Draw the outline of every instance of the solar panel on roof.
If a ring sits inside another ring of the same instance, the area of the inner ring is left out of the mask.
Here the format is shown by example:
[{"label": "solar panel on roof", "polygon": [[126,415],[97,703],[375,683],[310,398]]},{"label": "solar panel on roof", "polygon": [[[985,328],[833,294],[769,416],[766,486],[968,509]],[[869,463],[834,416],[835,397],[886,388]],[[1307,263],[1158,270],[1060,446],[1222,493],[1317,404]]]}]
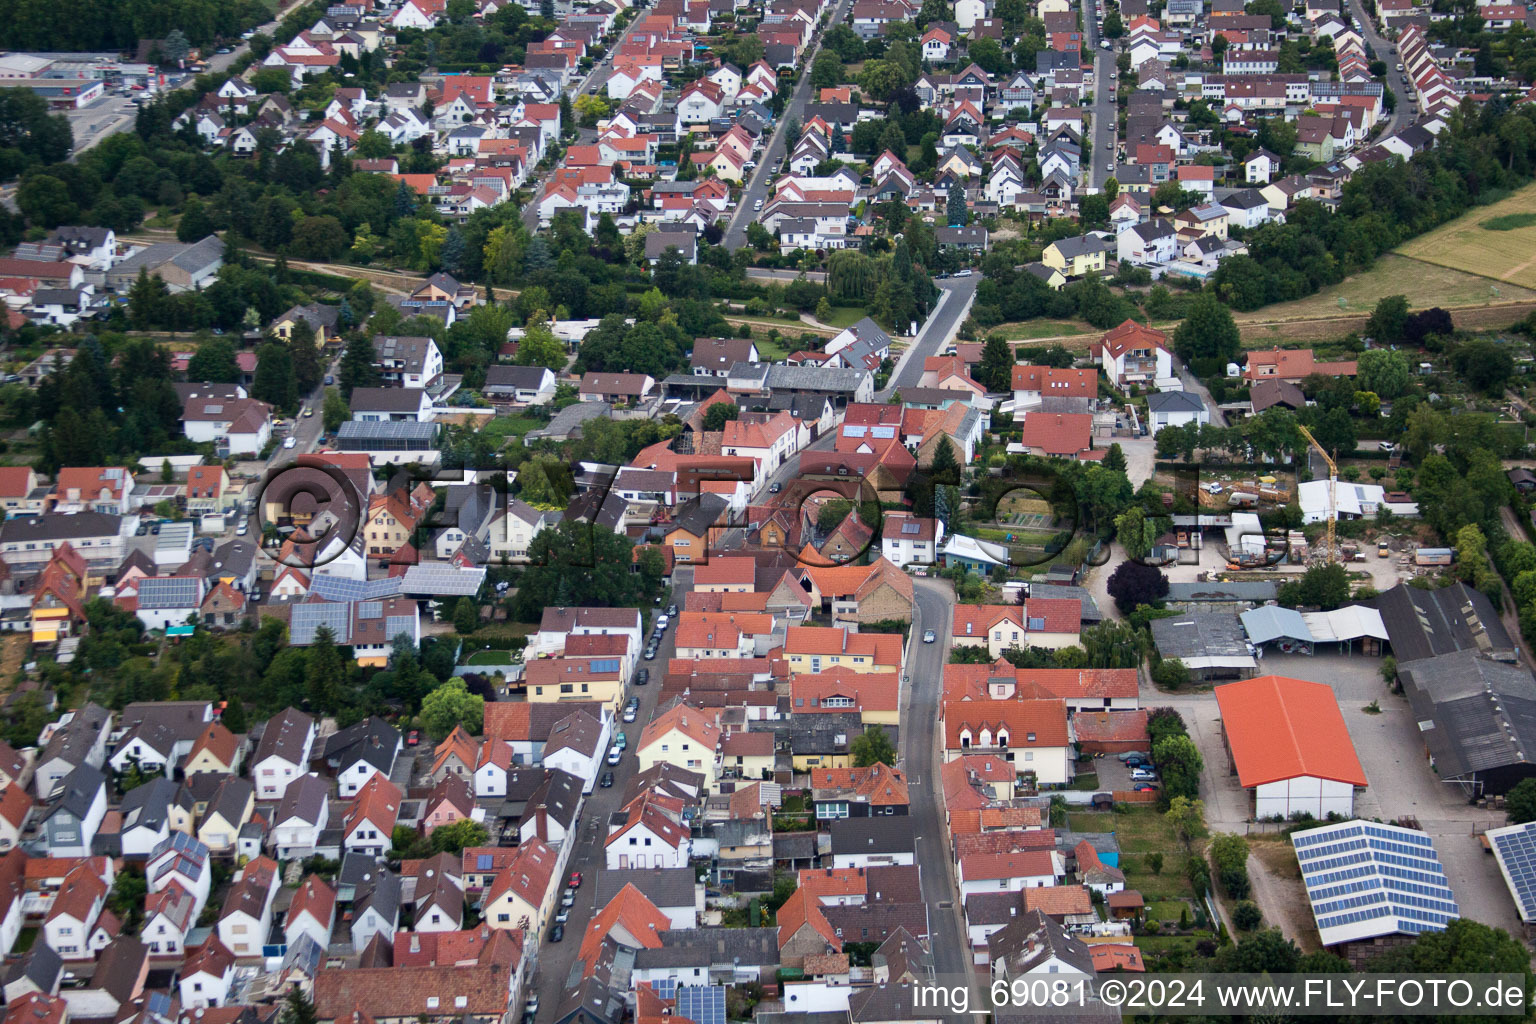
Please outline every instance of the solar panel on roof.
[{"label": "solar panel on roof", "polygon": [[152,1014],[160,1016],[170,1016],[172,1008],[172,1002],[167,992],[153,991],[146,996],[146,1009]]},{"label": "solar panel on roof", "polygon": [[675,1015],[694,1021],[697,1024],[726,1024],[726,1008],[725,989],[721,986],[681,986],[677,989]]},{"label": "solar panel on roof", "polygon": [[921,528],[920,524],[913,522],[907,522],[902,524],[901,530],[902,534],[917,534],[921,533]]},{"label": "solar panel on roof", "polygon": [[895,428],[890,426],[874,426],[871,431],[871,435],[876,438],[887,439],[895,437]]},{"label": "solar panel on roof", "polygon": [[365,601],[358,604],[357,614],[360,619],[376,619],[382,617],[383,613],[383,603],[379,601]]},{"label": "solar panel on roof", "polygon": [[482,853],[477,855],[477,870],[490,870],[494,865],[494,856],[490,854]]},{"label": "solar panel on roof", "polygon": [[1488,836],[1512,894],[1518,904],[1522,921],[1536,920],[1536,822],[1488,831]]}]

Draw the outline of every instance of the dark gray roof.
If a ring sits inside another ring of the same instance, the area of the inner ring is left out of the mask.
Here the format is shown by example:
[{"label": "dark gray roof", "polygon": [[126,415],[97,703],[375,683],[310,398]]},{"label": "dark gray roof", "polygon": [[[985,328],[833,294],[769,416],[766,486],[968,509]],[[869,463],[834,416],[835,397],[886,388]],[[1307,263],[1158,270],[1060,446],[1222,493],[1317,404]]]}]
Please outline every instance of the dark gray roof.
[{"label": "dark gray roof", "polygon": [[1200,413],[1205,411],[1205,403],[1197,393],[1186,391],[1158,391],[1148,397],[1149,409],[1154,412],[1164,411],[1169,412],[1183,412]]},{"label": "dark gray roof", "polygon": [[523,817],[524,822],[530,821],[541,807],[549,818],[569,829],[574,828],[581,803],[583,780],[561,769],[550,769],[544,781],[527,799]]},{"label": "dark gray roof", "polygon": [[988,938],[989,957],[995,962],[1005,960],[1010,976],[1023,974],[1053,955],[1087,975],[1095,974],[1088,946],[1038,910],[1025,911]]},{"label": "dark gray roof", "polygon": [[709,526],[717,522],[729,503],[724,497],[714,494],[704,494],[697,498],[691,499],[679,509],[673,528],[684,529],[696,536],[704,536]]},{"label": "dark gray roof", "polygon": [[550,371],[543,366],[528,366],[501,364],[494,364],[486,368],[484,391],[493,392],[502,390],[537,389]]},{"label": "dark gray roof", "polygon": [[[635,955],[635,967],[640,968],[706,966],[710,964],[733,963],[739,966],[773,967],[779,963],[777,929],[773,927],[744,928],[703,927],[690,929],[670,929],[660,934],[662,946],[656,949],[639,949]],[[599,890],[597,905],[605,905],[607,897]],[[654,873],[635,871],[635,875]]]},{"label": "dark gray roof", "polygon": [[1055,240],[1054,244],[1063,257],[1070,259],[1080,255],[1095,253],[1108,250],[1110,244],[1094,235],[1083,235]]},{"label": "dark gray roof", "polygon": [[581,424],[590,419],[605,417],[613,410],[611,404],[606,402],[577,402],[565,407],[555,414],[548,425],[529,432],[525,438],[535,440],[547,437],[555,439],[579,435]]},{"label": "dark gray roof", "polygon": [[87,763],[79,765],[61,780],[56,801],[49,814],[65,809],[82,821],[88,816],[92,805],[105,784],[105,777],[101,771]]},{"label": "dark gray roof", "polygon": [[0,544],[70,540],[116,535],[120,532],[121,516],[84,511],[64,514],[56,513],[8,520],[0,524]]},{"label": "dark gray roof", "polygon": [[834,855],[915,853],[915,841],[910,823],[893,818],[850,818],[833,821],[831,831],[832,851]]},{"label": "dark gray roof", "polygon": [[400,745],[400,733],[376,715],[331,735],[326,741],[324,755],[327,763],[337,768],[344,768],[360,759],[366,761],[388,776]]},{"label": "dark gray roof", "polygon": [[414,413],[418,411],[424,390],[419,388],[358,388],[353,391],[349,406],[354,414],[364,411],[373,412],[407,412]]},{"label": "dark gray roof", "polygon": [[1403,584],[1361,603],[1375,608],[1380,612],[1390,640],[1393,654],[1400,665],[1461,650],[1472,650],[1503,660],[1514,660],[1514,646],[1502,623],[1485,595],[1458,582],[1449,587],[1431,591]]},{"label": "dark gray roof", "polygon": [[1511,765],[1536,765],[1536,679],[1526,667],[1488,660],[1470,649],[1399,665],[1399,675],[1419,726],[1419,733],[1434,759],[1436,774],[1443,779],[1453,779]]},{"label": "dark gray roof", "polygon": [[312,824],[325,824],[322,820],[330,789],[329,784],[318,776],[306,774],[295,778],[286,788],[273,821],[275,825],[294,817]]},{"label": "dark gray roof", "polygon": [[249,780],[235,776],[225,776],[207,807],[206,815],[218,813],[230,824],[239,824],[246,805],[254,794],[254,787]]},{"label": "dark gray roof", "polygon": [[1249,655],[1244,632],[1237,614],[1229,612],[1190,612],[1174,617],[1155,620],[1151,623],[1154,640],[1161,655],[1165,658],[1179,658],[1240,657]]},{"label": "dark gray roof", "polygon": [[171,803],[176,799],[178,786],[167,778],[159,777],[132,789],[124,797],[120,806],[123,833],[133,828],[145,828],[157,833],[166,824]]},{"label": "dark gray roof", "polygon": [[[88,702],[84,707],[75,712],[74,716],[66,726],[56,731],[36,762],[41,765],[55,759],[62,759],[71,765],[79,765],[83,763],[87,754],[101,736],[104,728],[110,724],[111,713],[97,704]],[[44,797],[48,794],[38,794]]]},{"label": "dark gray roof", "polygon": [[304,768],[305,743],[313,730],[315,720],[306,713],[293,708],[288,708],[265,722],[252,761],[254,765],[271,756],[277,756]]},{"label": "dark gray roof", "polygon": [[[835,392],[853,394],[868,376],[868,371],[860,369],[806,365],[796,366],[773,364],[767,368],[766,386],[771,390]],[[733,367],[732,376],[736,375]]]},{"label": "dark gray roof", "polygon": [[28,952],[9,964],[3,976],[4,986],[9,986],[26,978],[40,991],[51,994],[61,977],[63,968],[61,957],[44,941],[36,941]]},{"label": "dark gray roof", "polygon": [[[632,884],[658,907],[695,906],[697,883],[697,876],[691,868],[670,869],[632,870],[604,870],[598,872],[595,882],[595,905],[604,906],[627,884]],[[720,929],[724,931],[735,931],[740,929]]]},{"label": "dark gray roof", "polygon": [[379,867],[368,880],[357,885],[352,911],[352,919],[355,924],[369,908],[373,909],[387,922],[397,921],[401,900],[401,887],[399,877],[386,868]]}]

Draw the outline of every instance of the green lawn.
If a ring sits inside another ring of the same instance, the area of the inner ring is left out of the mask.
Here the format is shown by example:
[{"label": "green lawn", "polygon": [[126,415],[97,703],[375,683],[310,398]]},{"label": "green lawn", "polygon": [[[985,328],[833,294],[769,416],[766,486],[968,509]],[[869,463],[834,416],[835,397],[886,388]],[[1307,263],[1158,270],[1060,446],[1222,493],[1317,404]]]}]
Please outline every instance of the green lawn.
[{"label": "green lawn", "polygon": [[1181,915],[1187,912],[1192,921],[1194,916],[1193,909],[1187,902],[1180,900],[1150,902],[1146,907],[1147,919],[1175,924],[1180,921]]},{"label": "green lawn", "polygon": [[1095,773],[1080,773],[1074,777],[1070,787],[1072,790],[1081,791],[1095,791],[1099,788],[1098,777]]},{"label": "green lawn", "polygon": [[506,665],[512,663],[512,652],[501,650],[479,650],[468,656],[464,663],[470,665]]},{"label": "green lawn", "polygon": [[833,317],[821,322],[833,327],[844,328],[849,327],[868,316],[867,310],[859,307],[841,306],[833,306]]},{"label": "green lawn", "polygon": [[754,342],[761,360],[768,362],[775,362],[783,360],[788,355],[789,349],[780,342],[771,341],[764,337],[754,337]]},{"label": "green lawn", "polygon": [[[1120,868],[1125,875],[1127,887],[1139,891],[1149,904],[1158,901],[1190,901],[1194,895],[1183,868],[1186,855],[1182,844],[1161,813],[1152,808],[1128,808],[1109,812],[1073,812],[1068,815],[1069,827],[1076,832],[1115,832],[1121,848]],[[1146,862],[1146,854],[1162,852],[1164,860],[1161,872],[1154,874]]]},{"label": "green lawn", "polygon": [[545,425],[545,421],[525,416],[509,416],[492,418],[481,430],[482,433],[500,437],[516,436],[521,437],[531,431]]},{"label": "green lawn", "polygon": [[1090,333],[1094,330],[1091,326],[1081,321],[1037,319],[1025,322],[1002,324],[986,333],[1000,332],[1009,340],[1025,341],[1043,338]]}]

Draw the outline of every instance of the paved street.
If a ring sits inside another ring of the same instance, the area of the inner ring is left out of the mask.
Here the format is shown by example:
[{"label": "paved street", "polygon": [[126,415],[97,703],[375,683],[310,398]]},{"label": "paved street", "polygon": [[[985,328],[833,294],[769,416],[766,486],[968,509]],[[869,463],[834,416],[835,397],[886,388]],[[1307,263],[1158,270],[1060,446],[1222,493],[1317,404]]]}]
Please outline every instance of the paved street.
[{"label": "paved street", "polygon": [[[607,50],[603,58],[594,64],[586,76],[566,91],[573,97],[588,93],[601,93],[613,71],[615,56],[625,40],[643,19],[637,15],[631,20],[619,37]],[[521,221],[531,234],[539,229],[538,201],[542,196],[545,174],[530,180],[527,184],[530,198],[521,211]],[[579,129],[573,144],[590,144],[596,141],[597,133],[592,129]]]},{"label": "paved street", "polygon": [[[585,930],[596,910],[593,905],[597,876],[606,869],[603,842],[607,834],[607,821],[618,809],[627,781],[637,770],[637,750],[642,729],[654,717],[667,664],[675,652],[675,621],[659,646],[655,660],[638,662],[650,670],[650,682],[642,688],[631,684],[628,695],[638,696],[641,705],[634,724],[615,723],[626,735],[629,742],[620,765],[611,769],[615,777],[612,788],[595,788],[582,807],[580,832],[558,887],[563,890],[571,871],[579,871],[584,877],[560,943],[548,942],[548,932],[536,938],[540,941],[537,964],[525,991],[537,993],[540,1001],[538,1021],[553,1021],[565,994],[568,978]],[[674,573],[672,601],[682,608],[685,593],[692,589],[692,570],[680,565]]]},{"label": "paved street", "polygon": [[1084,35],[1083,45],[1089,48],[1094,68],[1092,123],[1090,131],[1091,150],[1086,182],[1095,190],[1102,188],[1104,181],[1111,176],[1106,168],[1116,160],[1116,138],[1118,123],[1116,51],[1099,48],[1100,24],[1095,9],[1095,0],[1080,0]]},{"label": "paved street", "polygon": [[1385,128],[1381,135],[1391,134],[1411,122],[1417,105],[1408,99],[1409,85],[1406,74],[1396,70],[1398,61],[1391,43],[1381,36],[1365,8],[1362,0],[1350,0],[1349,5],[1350,12],[1375,57],[1385,62],[1389,69],[1385,79],[1387,85],[1396,96],[1396,109],[1384,120]]},{"label": "paved street", "polygon": [[[900,763],[908,777],[909,817],[916,841],[916,858],[921,870],[922,898],[928,906],[930,938],[935,970],[939,976],[957,977],[970,972],[968,945],[953,872],[953,858],[945,823],[939,767],[942,750],[936,727],[953,617],[954,593],[950,583],[929,579],[914,579],[915,604],[909,652],[905,671],[907,686],[905,712],[900,731]],[[937,642],[927,645],[920,641],[925,629],[935,630]]]},{"label": "paved street", "polygon": [[915,341],[909,346],[893,371],[887,387],[876,395],[876,401],[886,401],[893,391],[916,386],[921,377],[924,359],[941,353],[955,338],[959,328],[968,312],[981,278],[979,271],[964,277],[950,277],[935,282],[943,293],[935,307],[920,329]]},{"label": "paved street", "polygon": [[[756,203],[767,198],[769,187],[787,155],[786,146],[795,141],[784,138],[790,120],[803,125],[805,111],[812,94],[809,71],[827,30],[817,30],[812,46],[806,51],[802,73],[783,112],[778,119],[772,136],[754,172],[743,190],[735,212],[723,236],[722,245],[733,251],[745,245],[746,227],[754,215]],[[832,13],[827,29],[840,23],[850,10],[852,0],[839,0]]]},{"label": "paved street", "polygon": [[[132,128],[135,123],[138,108],[129,97],[110,94],[81,110],[67,112],[74,135],[74,150],[71,156],[71,161],[110,135]],[[249,49],[249,43],[243,40],[227,54],[213,54],[207,61],[209,73],[224,72]],[[253,30],[257,33],[271,34],[280,25],[281,15]]]}]

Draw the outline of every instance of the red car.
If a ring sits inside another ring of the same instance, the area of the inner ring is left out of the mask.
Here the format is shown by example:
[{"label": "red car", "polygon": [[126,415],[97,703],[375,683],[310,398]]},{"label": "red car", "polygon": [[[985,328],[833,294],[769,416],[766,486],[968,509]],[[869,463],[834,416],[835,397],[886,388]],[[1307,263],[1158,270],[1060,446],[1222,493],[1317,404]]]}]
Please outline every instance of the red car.
[{"label": "red car", "polygon": [[407,746],[415,746],[420,744],[420,731],[414,729],[408,732],[405,742]]},{"label": "red car", "polygon": [[568,886],[573,889],[580,888],[583,880],[581,873],[578,871],[573,871],[569,876]]}]

